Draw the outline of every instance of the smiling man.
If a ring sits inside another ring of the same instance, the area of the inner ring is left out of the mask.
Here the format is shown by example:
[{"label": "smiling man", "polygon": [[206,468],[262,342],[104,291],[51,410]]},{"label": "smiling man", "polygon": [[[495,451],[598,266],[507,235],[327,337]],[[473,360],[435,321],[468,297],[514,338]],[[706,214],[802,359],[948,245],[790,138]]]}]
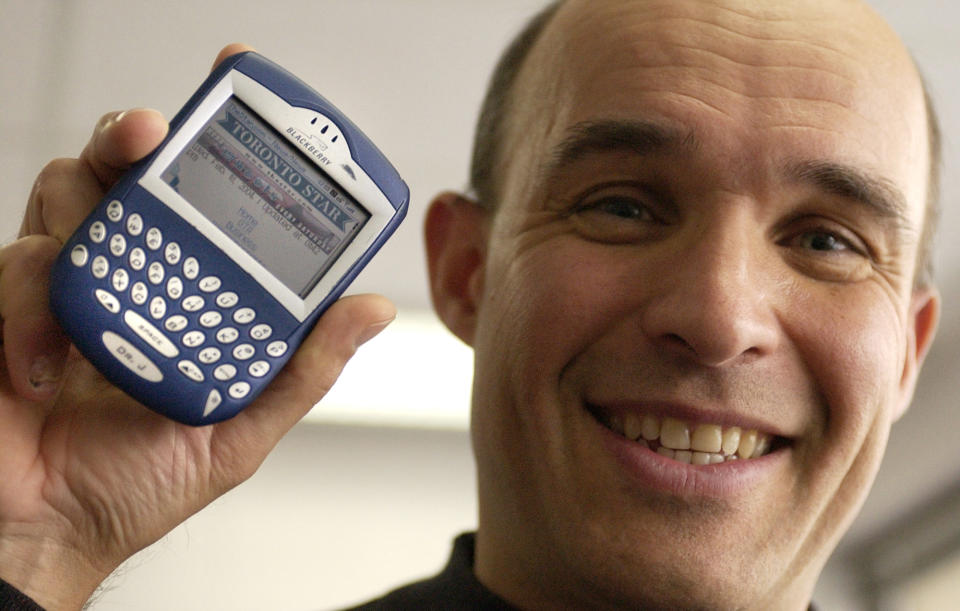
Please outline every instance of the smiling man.
[{"label": "smiling man", "polygon": [[499,140],[479,177],[477,204],[449,195],[433,207],[428,223],[435,303],[446,324],[477,350],[472,429],[481,487],[475,570],[481,582],[523,608],[714,608],[801,609],[807,605],[821,568],[860,506],[877,471],[891,424],[906,408],[937,319],[937,299],[918,261],[930,188],[931,148],[923,89],[910,57],[888,27],[861,2],[812,0],[799,2],[569,0],[552,14],[517,72],[496,132]]},{"label": "smiling man", "polygon": [[[805,609],[824,563],[857,512],[877,471],[891,425],[906,409],[938,318],[938,299],[927,270],[936,185],[936,132],[917,71],[899,40],[869,8],[855,0],[566,0],[538,15],[502,61],[480,121],[473,173],[475,199],[449,192],[436,198],[427,216],[426,235],[434,304],[443,321],[476,351],[472,431],[479,476],[479,528],[475,539],[461,539],[450,567],[438,578],[395,592],[369,608],[684,609]],[[6,441],[0,462],[0,576],[50,609],[76,608],[115,566],[252,472],[278,439],[329,385],[345,359],[393,313],[374,297],[347,298],[329,311],[303,349],[259,402],[233,420],[200,430],[176,426],[133,404],[79,361],[58,369],[65,345],[45,311],[45,282],[38,281],[58,246],[121,168],[155,146],[164,129],[157,115],[141,112],[104,120],[80,161],[48,167],[31,199],[22,240],[0,251],[0,291],[6,359],[0,427]]]}]

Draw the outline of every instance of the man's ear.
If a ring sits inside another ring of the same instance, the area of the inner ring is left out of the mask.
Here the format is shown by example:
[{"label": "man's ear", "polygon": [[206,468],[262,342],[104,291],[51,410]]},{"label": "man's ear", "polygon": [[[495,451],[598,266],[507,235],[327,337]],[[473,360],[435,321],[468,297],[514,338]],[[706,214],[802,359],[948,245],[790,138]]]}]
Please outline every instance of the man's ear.
[{"label": "man's ear", "polygon": [[933,286],[914,290],[910,305],[908,325],[907,351],[900,386],[900,401],[893,416],[896,421],[905,413],[911,402],[919,372],[935,336],[940,314],[940,294]]},{"label": "man's ear", "polygon": [[440,318],[451,331],[469,346],[473,343],[479,301],[483,291],[483,278],[487,248],[489,212],[473,201],[457,193],[445,192],[435,198],[427,211],[425,225],[425,241],[432,300],[435,310]]}]

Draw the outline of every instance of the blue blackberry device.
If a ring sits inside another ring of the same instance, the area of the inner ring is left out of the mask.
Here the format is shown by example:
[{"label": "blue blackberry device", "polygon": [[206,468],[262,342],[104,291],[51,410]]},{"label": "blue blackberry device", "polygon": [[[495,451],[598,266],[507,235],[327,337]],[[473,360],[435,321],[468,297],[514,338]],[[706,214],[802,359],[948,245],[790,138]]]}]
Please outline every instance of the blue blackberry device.
[{"label": "blue blackberry device", "polygon": [[169,136],[154,152],[125,175],[65,244],[51,275],[51,308],[80,352],[116,386],[151,409],[182,423],[200,426],[231,418],[251,402],[279,371],[318,319],[391,235],[406,213],[410,191],[389,162],[358,128],[333,105],[293,75],[254,52],[232,56],[218,66],[171,122]]}]

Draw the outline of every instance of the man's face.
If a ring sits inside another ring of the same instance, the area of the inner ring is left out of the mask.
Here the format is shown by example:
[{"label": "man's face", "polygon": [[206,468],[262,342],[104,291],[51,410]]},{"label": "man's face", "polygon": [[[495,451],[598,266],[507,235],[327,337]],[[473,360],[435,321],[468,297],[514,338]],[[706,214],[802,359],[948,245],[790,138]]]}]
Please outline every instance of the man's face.
[{"label": "man's face", "polygon": [[868,11],[850,2],[732,3],[572,1],[546,30],[521,74],[506,152],[500,208],[491,220],[474,339],[477,358],[473,430],[481,490],[477,569],[480,578],[515,601],[633,606],[641,601],[682,606],[786,608],[805,605],[820,567],[860,505],[876,472],[892,422],[908,402],[917,366],[916,321],[936,318],[930,299],[911,290],[925,191],[927,156],[922,94],[909,61],[891,33]]}]

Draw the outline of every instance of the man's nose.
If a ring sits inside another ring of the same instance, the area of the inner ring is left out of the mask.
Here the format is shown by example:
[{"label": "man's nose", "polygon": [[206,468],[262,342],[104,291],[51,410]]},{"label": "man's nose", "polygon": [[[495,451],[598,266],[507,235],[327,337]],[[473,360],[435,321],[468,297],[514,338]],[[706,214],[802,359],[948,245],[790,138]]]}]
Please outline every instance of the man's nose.
[{"label": "man's nose", "polygon": [[659,278],[651,279],[655,290],[643,313],[643,331],[657,346],[708,367],[722,367],[745,362],[770,353],[776,348],[781,332],[773,304],[774,273],[771,269],[773,253],[765,247],[762,233],[752,226],[752,221],[742,218],[711,226],[678,239]]}]

